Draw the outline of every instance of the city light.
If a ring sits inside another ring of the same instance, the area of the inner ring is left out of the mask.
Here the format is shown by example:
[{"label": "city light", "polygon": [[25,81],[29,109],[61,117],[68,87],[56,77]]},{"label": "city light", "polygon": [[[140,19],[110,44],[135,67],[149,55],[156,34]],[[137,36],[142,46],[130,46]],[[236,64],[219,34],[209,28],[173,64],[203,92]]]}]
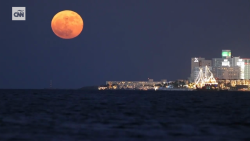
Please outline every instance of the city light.
[{"label": "city light", "polygon": [[244,79],[245,78],[244,75],[245,64],[243,60],[241,59],[239,59],[239,62],[238,60],[237,65],[241,67],[240,78],[240,79]]},{"label": "city light", "polygon": [[201,88],[207,84],[218,84],[215,79],[212,72],[211,72],[207,66],[205,68],[205,72],[203,72],[202,68],[200,68],[200,72],[199,72],[198,76],[195,81],[195,85],[199,88]]},{"label": "city light", "polygon": [[191,72],[190,77],[186,80],[167,81],[166,79],[159,81],[155,81],[152,79],[146,77],[148,81],[106,81],[106,85],[99,87],[99,90],[110,90],[108,89],[117,90],[156,90],[171,90],[169,91],[178,90],[183,90],[187,91],[196,89],[199,90],[206,90],[210,89],[215,90],[245,90],[250,89],[250,58],[244,58],[240,59],[240,57],[231,57],[231,50],[222,50],[222,58],[214,58],[211,60],[206,60],[205,58],[197,57],[191,58]]},{"label": "city light", "polygon": [[222,61],[222,66],[229,66],[230,68],[230,61],[229,63],[228,59],[224,59],[223,63]]}]

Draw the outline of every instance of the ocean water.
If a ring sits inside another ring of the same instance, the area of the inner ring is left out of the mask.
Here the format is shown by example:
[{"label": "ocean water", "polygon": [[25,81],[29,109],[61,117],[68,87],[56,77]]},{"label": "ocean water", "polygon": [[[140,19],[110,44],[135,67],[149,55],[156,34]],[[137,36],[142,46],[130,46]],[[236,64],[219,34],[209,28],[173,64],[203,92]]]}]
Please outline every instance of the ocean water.
[{"label": "ocean water", "polygon": [[181,140],[194,141],[198,140],[207,141],[221,141],[246,140],[250,141],[250,92],[191,92],[161,91],[95,91],[73,90],[0,90],[0,140],[12,140],[51,141],[72,141],[76,140],[89,141],[111,141],[115,140],[124,141],[156,141],[160,140],[183,141]]}]

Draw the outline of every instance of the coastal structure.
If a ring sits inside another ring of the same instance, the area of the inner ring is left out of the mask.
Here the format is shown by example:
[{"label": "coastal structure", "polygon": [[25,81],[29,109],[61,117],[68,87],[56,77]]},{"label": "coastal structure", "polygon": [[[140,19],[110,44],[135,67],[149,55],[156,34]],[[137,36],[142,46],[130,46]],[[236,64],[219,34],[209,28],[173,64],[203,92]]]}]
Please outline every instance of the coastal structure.
[{"label": "coastal structure", "polygon": [[[245,58],[235,57],[231,56],[231,50],[222,50],[222,57],[220,58],[212,58],[212,60],[205,60],[205,58],[200,58],[202,57],[196,58],[191,58],[191,74],[189,78],[189,81],[195,86],[199,88],[203,87],[208,84],[209,85],[215,85],[219,87],[221,89],[227,89],[234,90],[232,89],[243,90],[249,90],[250,88],[250,60],[249,58]],[[208,71],[212,74],[213,78],[211,76],[212,83],[208,82],[206,78],[208,78]],[[208,65],[204,67],[203,63],[204,64]],[[211,61],[211,66],[210,64]]]},{"label": "coastal structure", "polygon": [[211,66],[212,64],[211,60],[206,60],[205,58],[197,57],[193,57],[195,58],[191,58],[191,72],[190,76],[189,81],[194,82],[196,78],[197,78],[200,71],[200,68],[204,68],[202,69],[205,70],[205,67],[208,66],[210,70],[211,68],[212,70]]},{"label": "coastal structure", "polygon": [[235,80],[231,79],[231,80],[224,79],[222,80],[217,80],[218,84],[221,89],[229,89],[244,90],[249,90],[250,86],[250,79],[241,79]]},{"label": "coastal structure", "polygon": [[203,68],[204,71],[207,65],[214,75],[215,78],[218,79],[250,79],[250,58],[245,58],[235,57],[231,56],[231,50],[222,50],[221,58],[212,58],[212,60],[205,60],[205,58],[198,57],[192,58],[191,59],[191,74],[189,78],[190,83],[191,82],[195,82],[195,80],[198,76],[200,70],[198,69]]},{"label": "coastal structure", "polygon": [[98,90],[184,90],[188,88],[188,80],[185,80],[179,79],[175,81],[168,81],[165,79],[160,80],[162,81],[155,81],[152,79],[148,79],[148,81],[106,81],[106,85],[100,86],[99,85]]},{"label": "coastal structure", "polygon": [[206,66],[204,70],[204,72],[202,68],[200,68],[200,71],[195,81],[195,85],[197,88],[201,88],[205,86],[206,85],[216,85],[218,84],[213,75],[213,74],[207,66]]},{"label": "coastal structure", "polygon": [[164,79],[160,81],[153,81],[153,79],[148,79],[148,81],[106,81],[106,86],[107,84],[110,89],[155,89],[155,86],[163,84],[167,84],[167,80],[165,79]]},{"label": "coastal structure", "polygon": [[242,58],[242,60],[243,60],[245,64],[244,65],[244,78],[246,79],[250,79],[250,58]]},{"label": "coastal structure", "polygon": [[241,71],[240,67],[237,66],[231,67],[219,66],[221,67],[213,67],[212,71],[215,75],[215,78],[220,79],[240,79],[241,77]]},{"label": "coastal structure", "polygon": [[188,80],[184,80],[168,81],[164,79],[160,81],[156,81],[148,78],[148,81],[106,81],[106,85],[100,86],[97,88],[100,90],[113,90],[117,89],[136,90],[189,90],[196,89],[198,90],[203,89],[226,90],[250,90],[250,58],[245,58],[235,57],[231,56],[231,50],[222,50],[222,58],[212,58],[212,60],[206,60],[205,58],[197,57],[191,58],[191,71],[190,76]]}]

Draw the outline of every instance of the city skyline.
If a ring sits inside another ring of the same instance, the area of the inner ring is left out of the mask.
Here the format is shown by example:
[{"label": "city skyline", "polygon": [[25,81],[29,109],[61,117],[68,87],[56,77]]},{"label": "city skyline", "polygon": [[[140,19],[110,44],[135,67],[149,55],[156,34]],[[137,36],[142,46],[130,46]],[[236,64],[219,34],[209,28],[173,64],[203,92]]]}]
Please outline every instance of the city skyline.
[{"label": "city skyline", "polygon": [[250,79],[250,58],[243,58],[236,56],[233,57],[230,49],[225,50],[225,49],[221,51],[221,57],[219,58],[211,58],[211,60],[206,60],[206,59],[202,57],[196,58],[191,58],[191,73],[189,79],[189,81],[194,82],[200,72],[200,68],[203,68],[203,72],[204,71],[204,67],[207,67],[207,65],[212,72],[213,72],[215,78],[220,79]]},{"label": "city skyline", "polygon": [[[203,57],[195,57],[191,58],[191,73],[188,79],[184,78],[179,78],[182,80],[187,80],[190,82],[194,82],[194,81],[197,77],[200,71],[200,69],[203,69],[204,72],[207,66],[208,68],[208,69],[212,71],[216,79],[249,79],[250,81],[250,58],[240,58],[240,56],[235,56],[233,57],[230,49],[223,49],[221,52],[221,58],[211,58],[211,60],[208,60]],[[233,77],[223,76],[218,76],[218,74],[216,72],[219,67],[220,70],[221,66],[224,69],[230,69],[230,72],[231,70],[233,74],[234,72],[239,73],[238,76]],[[142,80],[138,80],[134,81],[128,80],[111,80],[116,83],[125,81],[130,82],[148,82],[144,79]],[[162,78],[160,82],[159,80],[156,81],[155,82],[153,78],[148,78],[149,83],[150,82],[154,82],[159,83],[163,80],[165,81],[170,79],[168,79]],[[242,64],[243,62],[245,72],[243,71],[244,74],[248,74],[242,76],[241,71]],[[110,81],[106,81],[106,85],[107,84],[112,81],[108,80]],[[174,79],[176,80],[169,80],[171,81],[175,81],[179,79]],[[192,74],[194,71],[195,75],[193,74]],[[192,79],[190,78],[193,77]]]},{"label": "city skyline", "polygon": [[[188,1],[182,0],[178,1],[174,0],[165,1],[139,0],[135,2],[134,0],[121,1],[105,0],[107,1],[98,0],[94,2],[90,0],[69,2],[65,0],[56,1],[48,1],[48,0],[33,2],[26,0],[14,0],[10,1],[5,1],[3,5],[3,10],[6,11],[2,16],[3,22],[1,38],[0,65],[1,63],[0,76],[0,88],[20,88],[24,89],[32,88],[36,89],[49,87],[50,80],[53,80],[53,87],[58,88],[80,88],[84,86],[99,85],[104,83],[108,80],[146,80],[146,78],[152,78],[159,81],[163,78],[170,80],[185,79],[190,75],[190,59],[194,56],[201,56],[205,58],[220,57],[222,49],[231,49],[233,56],[237,55],[243,58],[249,57],[250,47],[250,15],[250,1],[221,0],[201,1],[192,0]],[[56,13],[65,9],[69,9],[78,13],[84,21],[84,28],[79,36],[71,40],[62,40],[55,36],[51,28],[51,20]],[[20,6],[26,8],[26,21],[12,21],[11,16],[11,8]]]}]

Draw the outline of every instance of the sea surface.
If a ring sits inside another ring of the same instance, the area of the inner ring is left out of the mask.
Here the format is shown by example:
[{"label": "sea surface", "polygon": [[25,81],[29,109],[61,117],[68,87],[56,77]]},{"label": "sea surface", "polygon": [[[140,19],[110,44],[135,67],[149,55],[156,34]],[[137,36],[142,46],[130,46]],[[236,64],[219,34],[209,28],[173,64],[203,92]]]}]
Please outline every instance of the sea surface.
[{"label": "sea surface", "polygon": [[115,141],[158,141],[162,140],[179,141],[232,141],[241,140],[250,141],[250,92],[196,92],[192,91],[188,92],[166,91],[95,91],[73,90],[0,90],[0,141],[10,140],[45,141]]}]

